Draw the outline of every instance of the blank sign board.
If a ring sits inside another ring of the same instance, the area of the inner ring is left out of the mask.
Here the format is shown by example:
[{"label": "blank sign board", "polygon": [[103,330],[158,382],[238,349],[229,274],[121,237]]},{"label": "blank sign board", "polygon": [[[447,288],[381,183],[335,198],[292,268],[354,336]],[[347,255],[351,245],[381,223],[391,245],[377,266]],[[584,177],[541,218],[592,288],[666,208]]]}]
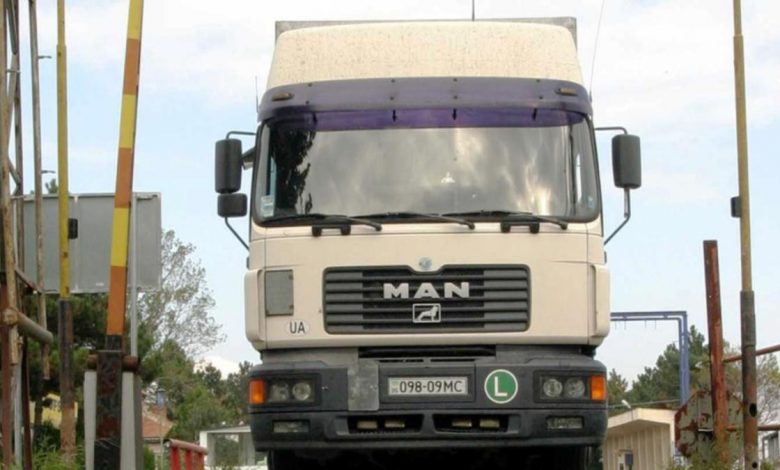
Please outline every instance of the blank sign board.
[{"label": "blank sign board", "polygon": [[[114,198],[113,194],[71,194],[69,218],[78,220],[78,231],[77,238],[70,240],[71,293],[108,293]],[[137,274],[137,288],[143,292],[158,289],[161,282],[161,199],[159,193],[135,193],[135,209],[138,229],[135,235]],[[56,195],[45,195],[43,201],[44,251],[45,292],[54,293],[59,292],[59,255],[58,200]],[[37,279],[35,245],[36,239],[34,201],[31,195],[24,198],[24,236],[25,240],[24,257],[24,270],[32,280]],[[133,236],[134,228],[131,220],[128,266],[131,271]],[[128,283],[132,282],[128,275]]]}]

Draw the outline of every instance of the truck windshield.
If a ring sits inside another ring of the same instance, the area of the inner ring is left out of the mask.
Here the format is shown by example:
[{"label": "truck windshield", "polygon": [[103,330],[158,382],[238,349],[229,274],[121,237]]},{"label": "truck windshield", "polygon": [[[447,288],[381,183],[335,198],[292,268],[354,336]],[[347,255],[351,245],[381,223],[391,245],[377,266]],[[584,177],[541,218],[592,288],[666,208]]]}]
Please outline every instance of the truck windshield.
[{"label": "truck windshield", "polygon": [[432,111],[401,123],[395,113],[387,121],[338,117],[330,121],[324,116],[268,124],[262,133],[255,190],[255,214],[260,223],[278,217],[295,224],[307,220],[286,216],[313,213],[351,216],[411,212],[423,214],[463,214],[475,219],[489,216],[489,211],[525,212],[574,220],[592,220],[598,213],[598,196],[591,134],[586,117],[576,113],[547,110],[544,120],[530,109],[524,118],[500,116],[455,120],[457,111],[447,110],[448,122]]}]

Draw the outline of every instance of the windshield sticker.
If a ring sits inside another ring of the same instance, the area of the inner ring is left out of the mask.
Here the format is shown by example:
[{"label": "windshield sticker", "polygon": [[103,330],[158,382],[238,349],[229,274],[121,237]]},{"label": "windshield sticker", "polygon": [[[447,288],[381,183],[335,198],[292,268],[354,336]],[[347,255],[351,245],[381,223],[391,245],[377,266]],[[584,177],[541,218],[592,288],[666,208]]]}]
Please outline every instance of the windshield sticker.
[{"label": "windshield sticker", "polygon": [[261,212],[261,217],[270,217],[274,215],[275,203],[275,197],[272,195],[261,196],[260,206]]}]

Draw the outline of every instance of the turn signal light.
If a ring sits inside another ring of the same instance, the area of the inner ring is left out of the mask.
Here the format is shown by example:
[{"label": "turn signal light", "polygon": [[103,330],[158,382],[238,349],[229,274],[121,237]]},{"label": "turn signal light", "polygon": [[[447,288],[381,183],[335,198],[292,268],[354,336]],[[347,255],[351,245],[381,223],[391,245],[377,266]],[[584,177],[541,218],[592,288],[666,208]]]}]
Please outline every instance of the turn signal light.
[{"label": "turn signal light", "polygon": [[606,401],[607,397],[606,381],[605,376],[601,375],[591,376],[591,400],[596,401]]},{"label": "turn signal light", "polygon": [[266,399],[266,385],[265,380],[261,379],[254,379],[249,382],[249,403],[252,405],[261,405],[265,403]]}]

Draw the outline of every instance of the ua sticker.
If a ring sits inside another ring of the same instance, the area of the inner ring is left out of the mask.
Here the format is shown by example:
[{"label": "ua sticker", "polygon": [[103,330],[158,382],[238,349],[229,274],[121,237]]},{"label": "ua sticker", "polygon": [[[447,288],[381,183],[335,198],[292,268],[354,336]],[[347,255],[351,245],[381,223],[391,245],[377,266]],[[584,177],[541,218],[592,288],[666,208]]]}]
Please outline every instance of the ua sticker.
[{"label": "ua sticker", "polygon": [[293,320],[288,323],[288,331],[293,335],[306,335],[309,331],[309,325],[305,321],[301,320]]},{"label": "ua sticker", "polygon": [[518,390],[518,383],[514,374],[504,369],[499,369],[491,372],[485,379],[484,390],[489,400],[497,404],[506,404],[513,400],[517,394]]}]

